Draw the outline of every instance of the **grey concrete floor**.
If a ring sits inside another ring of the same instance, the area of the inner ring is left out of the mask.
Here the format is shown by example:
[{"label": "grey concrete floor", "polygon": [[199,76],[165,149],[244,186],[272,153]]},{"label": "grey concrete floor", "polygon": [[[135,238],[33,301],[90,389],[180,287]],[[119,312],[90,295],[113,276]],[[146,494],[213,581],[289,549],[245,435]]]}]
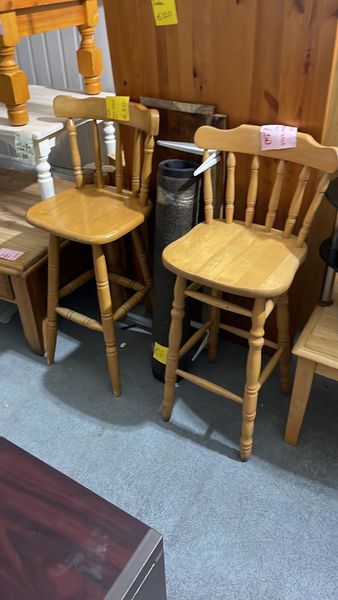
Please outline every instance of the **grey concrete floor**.
[{"label": "grey concrete floor", "polygon": [[[0,325],[0,434],[153,527],[164,535],[168,600],[338,600],[338,384],[316,377],[299,444],[296,448],[282,442],[289,401],[279,393],[277,372],[262,389],[256,422],[254,454],[248,464],[238,461],[238,444],[240,428],[240,407],[184,382],[178,388],[172,422],[163,424],[160,415],[162,384],[153,379],[150,366],[151,338],[139,332],[118,330],[119,343],[126,342],[126,346],[120,350],[123,392],[118,400],[111,395],[101,335],[61,320],[55,365],[47,367],[45,359],[34,355],[26,345],[17,314],[8,325]],[[218,363],[210,367],[202,354],[192,369],[202,375],[207,375],[241,394],[245,361],[245,349],[223,341]],[[71,302],[95,306],[94,297],[87,285]]]}]

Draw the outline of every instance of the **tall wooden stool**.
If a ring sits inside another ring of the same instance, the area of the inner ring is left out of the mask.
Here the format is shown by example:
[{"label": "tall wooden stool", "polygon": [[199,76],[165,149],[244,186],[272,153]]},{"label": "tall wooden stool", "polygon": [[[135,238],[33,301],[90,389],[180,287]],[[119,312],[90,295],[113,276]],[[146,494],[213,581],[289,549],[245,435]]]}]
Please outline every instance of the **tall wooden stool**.
[{"label": "tall wooden stool", "polygon": [[[98,126],[97,121],[107,119],[105,98],[76,99],[59,95],[54,102],[55,116],[68,118],[67,127],[69,134],[76,187],[58,194],[35,205],[27,211],[27,218],[30,223],[50,233],[48,263],[48,298],[46,336],[46,344],[48,363],[53,363],[56,343],[58,315],[96,331],[103,332],[105,343],[108,366],[114,394],[119,397],[121,392],[118,355],[116,345],[114,324],[145,297],[151,287],[151,274],[141,233],[139,229],[149,214],[151,207],[148,195],[155,135],[158,131],[158,112],[138,104],[130,103],[130,120],[122,123],[135,129],[132,174],[132,189],[128,190],[123,187],[122,141],[119,121],[115,121],[116,133],[116,188],[104,186],[102,170]],[[59,247],[61,237],[92,246],[94,269],[86,272],[59,290]],[[143,283],[131,280],[118,274],[108,272],[105,252],[105,248],[111,249],[112,243],[130,233],[143,278]],[[75,311],[59,306],[59,300],[93,277],[95,273],[101,316],[101,323]],[[93,119],[93,139],[96,169],[96,185],[84,185],[76,130],[72,117]],[[134,291],[133,295],[114,311],[111,296],[109,282],[113,282]]]},{"label": "tall wooden stool", "polygon": [[[254,423],[259,390],[276,365],[280,362],[282,390],[288,394],[290,385],[289,369],[290,355],[288,301],[288,291],[299,266],[305,259],[307,248],[305,242],[312,220],[330,181],[330,174],[338,169],[337,148],[320,146],[309,134],[297,133],[297,147],[289,149],[262,151],[260,144],[260,128],[252,125],[243,125],[235,129],[226,131],[206,126],[199,128],[195,135],[195,143],[205,149],[204,158],[209,157],[208,148],[227,152],[227,173],[225,219],[213,219],[213,196],[210,167],[204,172],[205,222],[199,224],[183,237],[169,245],[163,252],[163,264],[177,275],[172,312],[162,409],[162,416],[167,421],[171,416],[177,375],[210,391],[242,405],[242,431],[240,441],[240,457],[246,461],[252,453]],[[178,368],[179,359],[209,330],[208,360],[213,361],[217,358],[218,333],[220,328],[250,340],[243,397],[205,379]],[[276,173],[264,226],[254,223],[255,208],[257,197],[260,160],[263,156],[277,163]],[[234,221],[236,153],[252,155],[245,218],[245,222]],[[180,348],[185,297],[191,297],[211,306],[209,320]],[[294,195],[289,200],[289,211],[283,231],[273,227],[284,181],[288,174],[287,161],[301,165]],[[312,201],[306,213],[298,237],[292,234],[301,206],[305,188],[310,176],[311,168],[322,172]],[[220,309],[250,317],[251,327],[250,332],[220,322]],[[264,339],[264,322],[276,306],[277,312],[278,344]],[[222,292],[251,298],[253,302],[251,310],[222,299]],[[264,344],[276,350],[266,366],[261,371],[261,352]],[[204,286],[212,289],[210,294],[198,290]]]}]

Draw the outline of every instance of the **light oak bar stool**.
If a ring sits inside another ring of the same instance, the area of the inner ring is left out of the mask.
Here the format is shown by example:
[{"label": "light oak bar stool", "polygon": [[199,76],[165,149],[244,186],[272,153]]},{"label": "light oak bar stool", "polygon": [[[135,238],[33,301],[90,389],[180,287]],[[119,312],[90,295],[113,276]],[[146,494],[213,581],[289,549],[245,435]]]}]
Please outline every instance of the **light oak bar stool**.
[{"label": "light oak bar stool", "polygon": [[[305,258],[307,249],[305,242],[313,218],[330,181],[330,174],[338,169],[338,148],[323,147],[309,135],[298,132],[296,148],[261,152],[260,146],[260,128],[252,125],[242,125],[236,129],[224,131],[208,126],[200,127],[195,134],[195,143],[205,150],[205,159],[209,156],[207,148],[227,152],[227,171],[225,219],[213,219],[213,195],[210,168],[204,172],[205,222],[199,224],[181,238],[165,248],[163,255],[164,266],[177,275],[174,294],[162,409],[163,420],[169,420],[172,414],[176,377],[180,376],[201,387],[242,405],[242,429],[240,441],[240,455],[242,460],[248,460],[252,451],[254,423],[259,390],[278,362],[280,362],[282,392],[289,393],[290,377],[289,373],[290,353],[288,303],[288,291],[298,268]],[[194,374],[178,369],[179,359],[209,330],[208,359],[213,362],[216,358],[219,328],[250,340],[243,397]],[[260,160],[262,156],[276,162],[276,172],[264,225],[254,224],[255,208],[257,197]],[[234,221],[236,153],[252,155],[245,218],[245,222]],[[186,296],[202,301],[211,307],[209,320],[181,347],[182,325]],[[273,228],[284,181],[288,175],[287,162],[300,164],[300,172],[293,197],[289,201],[289,211],[283,231]],[[301,207],[304,192],[312,169],[321,172],[316,191],[303,220],[298,236],[291,235]],[[220,309],[249,317],[251,321],[250,332],[220,322]],[[278,344],[264,339],[265,321],[276,306],[277,312]],[[252,311],[222,299],[222,292],[251,298],[253,303]],[[264,344],[276,350],[265,367],[261,370],[261,353]],[[211,289],[210,294],[198,290],[204,285]]]},{"label": "light oak bar stool", "polygon": [[[154,144],[154,137],[158,132],[159,118],[158,111],[133,103],[129,104],[130,121],[115,121],[116,137],[116,188],[105,186],[102,170],[98,125],[96,121],[107,119],[105,98],[77,99],[65,96],[58,96],[53,103],[56,117],[68,117],[67,127],[69,135],[76,188],[66,190],[31,207],[26,215],[30,223],[49,232],[48,273],[48,298],[46,332],[46,346],[48,363],[53,364],[56,344],[58,315],[96,331],[103,332],[109,371],[114,394],[120,396],[120,383],[119,364],[115,338],[115,322],[123,317],[144,298],[151,288],[151,274],[141,233],[139,229],[149,214],[151,205],[148,195]],[[59,290],[59,247],[61,238],[92,245],[94,270],[89,270]],[[108,272],[105,250],[109,253],[112,243],[130,233],[144,283],[134,281],[120,275]],[[96,283],[101,315],[101,323],[75,311],[59,306],[59,299],[63,298],[92,278],[95,272]],[[72,118],[93,119],[93,140],[96,170],[96,185],[84,185],[76,129]],[[123,153],[120,123],[135,129],[133,150],[132,189],[128,190],[123,187]],[[109,281],[134,291],[133,295],[114,311],[112,302]]]}]

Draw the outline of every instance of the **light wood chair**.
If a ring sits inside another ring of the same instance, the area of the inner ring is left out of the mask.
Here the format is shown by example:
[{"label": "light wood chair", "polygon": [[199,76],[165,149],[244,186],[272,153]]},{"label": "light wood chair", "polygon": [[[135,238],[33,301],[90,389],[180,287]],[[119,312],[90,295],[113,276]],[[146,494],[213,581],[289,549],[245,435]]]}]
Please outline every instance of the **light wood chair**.
[{"label": "light wood chair", "polygon": [[[199,128],[195,135],[195,143],[206,150],[203,157],[207,158],[209,147],[227,153],[227,171],[225,219],[213,219],[213,196],[210,168],[204,174],[205,220],[163,251],[163,264],[177,276],[171,317],[162,414],[164,420],[169,420],[172,413],[176,377],[179,376],[208,390],[242,405],[242,429],[240,441],[240,457],[246,461],[252,453],[254,423],[259,390],[278,362],[280,363],[282,391],[289,393],[290,385],[289,367],[290,353],[288,305],[288,291],[298,268],[304,260],[307,250],[305,242],[312,220],[329,183],[331,174],[338,168],[337,148],[320,146],[309,134],[297,133],[297,148],[261,152],[260,147],[260,128],[252,125],[242,125],[236,129],[225,131],[207,126]],[[177,368],[180,359],[209,329],[208,357],[210,361],[216,360],[219,328],[249,340],[245,387],[243,397],[205,379]],[[260,155],[278,162],[264,225],[254,224],[254,217],[258,186]],[[252,155],[245,218],[245,222],[234,221],[236,153]],[[209,320],[180,348],[186,296],[201,301],[211,307]],[[289,211],[283,231],[273,228],[286,172],[286,162],[297,163],[301,165],[295,192],[289,203]],[[306,213],[298,236],[291,235],[301,207],[304,191],[312,169],[322,172],[312,201]],[[251,317],[250,332],[220,322],[220,309]],[[278,343],[264,340],[264,322],[277,305]],[[254,299],[252,310],[222,299],[222,291]],[[267,364],[261,371],[261,352],[264,344],[276,350]],[[198,290],[203,286],[210,288],[212,293]]]},{"label": "light wood chair", "polygon": [[[151,287],[151,276],[140,228],[152,208],[148,195],[155,135],[158,131],[159,118],[157,110],[147,108],[139,104],[130,103],[130,121],[115,122],[116,136],[116,188],[104,186],[101,160],[98,121],[107,118],[105,98],[76,99],[59,95],[53,103],[56,116],[69,118],[67,122],[76,187],[60,193],[37,204],[29,209],[26,216],[30,223],[49,232],[48,275],[48,300],[46,330],[46,346],[48,363],[53,364],[56,344],[58,315],[96,331],[103,332],[109,371],[114,394],[119,397],[121,391],[118,355],[116,345],[114,324],[145,297]],[[69,284],[59,289],[59,247],[61,238],[92,245],[94,269],[86,272]],[[144,282],[140,283],[117,274],[108,272],[105,252],[113,243],[130,233]],[[95,274],[101,317],[101,322],[59,305],[59,300],[89,280]],[[77,136],[73,118],[93,119],[93,140],[96,170],[96,185],[84,185]],[[132,172],[132,190],[123,188],[123,153],[120,123],[135,129]],[[111,297],[109,281],[134,291],[133,295],[114,311]]]}]

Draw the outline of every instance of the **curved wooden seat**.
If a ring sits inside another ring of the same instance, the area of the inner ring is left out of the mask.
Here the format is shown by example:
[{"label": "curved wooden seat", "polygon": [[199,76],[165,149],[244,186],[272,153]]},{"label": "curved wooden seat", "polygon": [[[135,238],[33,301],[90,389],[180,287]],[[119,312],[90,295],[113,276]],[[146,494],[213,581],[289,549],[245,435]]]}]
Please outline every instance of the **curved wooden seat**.
[{"label": "curved wooden seat", "polygon": [[105,244],[116,240],[130,232],[143,223],[151,208],[150,202],[143,208],[130,193],[119,194],[112,188],[97,189],[95,185],[88,185],[84,188],[66,190],[56,196],[47,199],[31,207],[27,212],[27,218],[30,223],[51,233],[71,240],[89,244]]},{"label": "curved wooden seat", "polygon": [[242,223],[235,223],[227,224],[223,221],[213,220],[211,224],[201,223],[178,240],[170,244],[163,252],[163,264],[171,271],[188,279],[219,290],[251,297],[276,297],[288,290],[299,266],[304,260],[306,253],[306,247],[299,248],[296,246],[297,240],[295,236],[285,239],[279,230],[265,231],[263,226],[253,224],[249,229]]}]

